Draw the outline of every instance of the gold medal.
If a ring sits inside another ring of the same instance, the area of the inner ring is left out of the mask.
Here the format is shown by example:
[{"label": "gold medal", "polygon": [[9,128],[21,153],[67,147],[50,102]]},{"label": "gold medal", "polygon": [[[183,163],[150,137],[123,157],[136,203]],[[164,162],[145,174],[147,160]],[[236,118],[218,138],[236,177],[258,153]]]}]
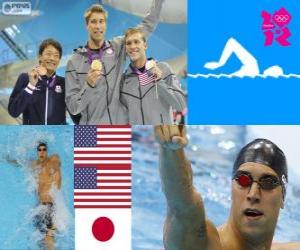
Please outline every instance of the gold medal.
[{"label": "gold medal", "polygon": [[91,65],[91,69],[93,70],[97,70],[101,71],[102,69],[102,64],[100,60],[93,60]]}]

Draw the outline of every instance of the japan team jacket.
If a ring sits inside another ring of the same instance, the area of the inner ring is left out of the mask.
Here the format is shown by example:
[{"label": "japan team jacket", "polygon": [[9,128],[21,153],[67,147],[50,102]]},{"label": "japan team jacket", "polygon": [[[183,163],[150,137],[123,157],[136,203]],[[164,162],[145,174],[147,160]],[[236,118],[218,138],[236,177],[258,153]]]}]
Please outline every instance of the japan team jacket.
[{"label": "japan team jacket", "polygon": [[[23,124],[32,125],[39,125],[43,124],[54,125],[65,124],[66,122],[65,88],[65,78],[56,75],[54,80],[45,76],[39,79],[36,86],[29,83],[29,78],[27,73],[22,73],[18,78],[17,82],[9,99],[8,110],[9,114],[14,117],[18,117],[21,113],[23,116]],[[49,82],[53,82],[53,86],[48,86]]]}]

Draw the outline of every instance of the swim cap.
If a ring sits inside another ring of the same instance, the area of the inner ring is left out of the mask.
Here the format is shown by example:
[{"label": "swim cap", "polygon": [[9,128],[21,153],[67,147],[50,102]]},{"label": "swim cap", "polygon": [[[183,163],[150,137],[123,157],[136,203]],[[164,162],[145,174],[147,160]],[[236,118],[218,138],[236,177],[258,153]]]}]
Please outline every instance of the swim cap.
[{"label": "swim cap", "polygon": [[37,150],[38,150],[40,146],[44,146],[47,150],[47,143],[44,141],[39,141],[37,145]]},{"label": "swim cap", "polygon": [[286,188],[285,186],[288,180],[287,164],[285,156],[283,152],[279,147],[269,140],[265,139],[256,139],[249,143],[241,149],[235,161],[233,168],[232,175],[232,179],[236,172],[243,163],[250,162],[259,163],[267,166],[271,168],[275,171],[279,178],[279,180],[282,186],[283,192],[283,196],[285,197]]}]

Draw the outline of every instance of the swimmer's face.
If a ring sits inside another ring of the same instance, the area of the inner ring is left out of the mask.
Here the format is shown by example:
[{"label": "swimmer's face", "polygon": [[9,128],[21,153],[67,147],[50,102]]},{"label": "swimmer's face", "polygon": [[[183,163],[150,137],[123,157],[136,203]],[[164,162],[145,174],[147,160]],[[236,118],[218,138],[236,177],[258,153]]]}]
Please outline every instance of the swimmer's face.
[{"label": "swimmer's face", "polygon": [[125,42],[126,52],[128,56],[129,56],[131,61],[135,62],[139,60],[146,60],[146,53],[147,45],[144,39],[142,34],[138,32],[137,32],[127,36]]},{"label": "swimmer's face", "polygon": [[47,148],[44,146],[40,146],[40,148],[39,146],[37,150],[38,154],[38,158],[40,162],[44,162],[47,158]]},{"label": "swimmer's face", "polygon": [[87,30],[89,34],[89,39],[90,39],[97,42],[104,40],[106,29],[106,21],[105,14],[103,13],[97,12],[93,12],[90,17],[86,26]]},{"label": "swimmer's face", "polygon": [[[280,209],[283,208],[283,203],[282,186],[280,185],[270,190],[265,190],[261,188],[257,182],[254,182],[248,187],[243,187],[235,180],[232,181],[232,198],[231,217],[237,230],[246,238],[254,240],[260,238],[273,236],[277,221]],[[238,170],[249,173],[255,181],[259,180],[262,176],[270,176],[278,177],[275,171],[269,167],[258,163],[247,162],[247,163],[242,164]]]}]

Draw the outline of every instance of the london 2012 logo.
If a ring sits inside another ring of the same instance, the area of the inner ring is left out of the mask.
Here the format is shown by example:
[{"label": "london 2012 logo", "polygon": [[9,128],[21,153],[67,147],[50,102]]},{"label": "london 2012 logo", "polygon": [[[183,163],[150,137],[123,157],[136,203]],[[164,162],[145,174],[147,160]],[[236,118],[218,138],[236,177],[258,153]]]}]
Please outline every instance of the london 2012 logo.
[{"label": "london 2012 logo", "polygon": [[265,37],[265,41],[263,45],[268,46],[272,45],[274,40],[280,45],[283,46],[288,46],[292,44],[288,41],[288,39],[291,35],[291,33],[288,27],[287,27],[291,21],[292,17],[288,11],[284,8],[282,7],[277,11],[272,14],[266,11],[262,11],[261,15],[263,19],[262,29]]},{"label": "london 2012 logo", "polygon": [[30,15],[31,13],[31,2],[19,2],[7,1],[2,3],[2,13],[5,15]]}]

